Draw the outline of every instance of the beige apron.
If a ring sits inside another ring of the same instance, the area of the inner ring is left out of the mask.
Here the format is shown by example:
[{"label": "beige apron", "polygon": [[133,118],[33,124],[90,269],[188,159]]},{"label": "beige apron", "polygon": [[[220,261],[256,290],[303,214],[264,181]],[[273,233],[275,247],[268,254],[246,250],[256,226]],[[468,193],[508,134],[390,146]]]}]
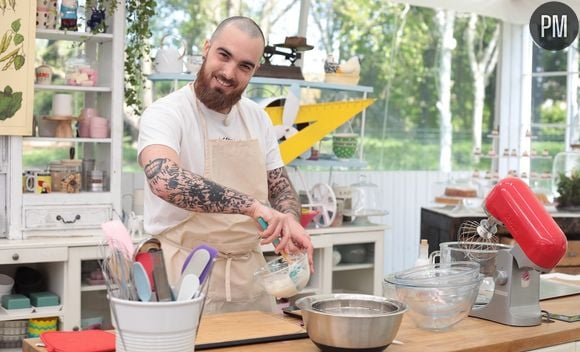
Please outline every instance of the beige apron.
[{"label": "beige apron", "polygon": [[[208,244],[219,251],[210,279],[207,298],[205,304],[204,313],[228,312],[250,310],[275,311],[276,305],[273,297],[266,292],[255,280],[253,275],[256,270],[265,265],[265,260],[260,248],[255,220],[245,215],[229,214],[192,213],[186,220],[158,235],[162,245],[170,283],[174,285],[178,280],[184,262],[191,249],[201,244]],[[235,141],[213,140],[208,139],[206,120],[198,106],[200,126],[203,130],[205,163],[204,177],[218,183],[249,195],[261,201],[268,201],[265,161],[258,140],[252,138],[248,127],[240,110],[240,114],[249,140]],[[195,104],[201,104],[198,99]]]}]

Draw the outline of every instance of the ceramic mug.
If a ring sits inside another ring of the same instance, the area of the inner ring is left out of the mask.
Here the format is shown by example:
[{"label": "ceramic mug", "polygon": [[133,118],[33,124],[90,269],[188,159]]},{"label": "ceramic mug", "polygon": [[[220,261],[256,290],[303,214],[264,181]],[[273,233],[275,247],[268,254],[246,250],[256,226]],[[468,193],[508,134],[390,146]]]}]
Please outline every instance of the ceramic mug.
[{"label": "ceramic mug", "polygon": [[35,69],[36,83],[40,85],[48,85],[52,83],[52,70],[49,66],[45,65],[40,65],[42,66],[39,66]]}]

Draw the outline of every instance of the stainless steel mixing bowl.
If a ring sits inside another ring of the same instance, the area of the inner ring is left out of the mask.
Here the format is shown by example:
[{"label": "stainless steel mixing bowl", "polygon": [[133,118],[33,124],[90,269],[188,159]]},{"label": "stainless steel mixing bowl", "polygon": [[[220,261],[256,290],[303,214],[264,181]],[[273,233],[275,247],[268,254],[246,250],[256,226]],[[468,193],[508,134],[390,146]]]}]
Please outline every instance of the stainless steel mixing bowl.
[{"label": "stainless steel mixing bowl", "polygon": [[301,309],[307,332],[311,340],[323,351],[361,351],[376,352],[383,351],[394,339],[399,329],[403,315],[407,308],[405,304],[399,301],[376,296],[357,294],[327,294],[309,296],[299,299],[295,304]]}]

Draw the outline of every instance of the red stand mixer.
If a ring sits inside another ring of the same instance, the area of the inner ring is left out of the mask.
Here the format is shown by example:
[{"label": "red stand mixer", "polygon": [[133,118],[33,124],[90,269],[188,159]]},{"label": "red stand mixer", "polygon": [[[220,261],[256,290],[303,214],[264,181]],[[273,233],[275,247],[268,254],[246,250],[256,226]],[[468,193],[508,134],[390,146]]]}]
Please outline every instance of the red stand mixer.
[{"label": "red stand mixer", "polygon": [[547,272],[556,266],[567,250],[567,240],[563,232],[536,197],[528,185],[518,178],[508,177],[498,182],[491,191],[484,201],[484,211],[489,216],[474,227],[462,226],[459,231],[458,237],[461,244],[468,252],[472,248],[476,254],[479,245],[496,241],[497,225],[504,225],[516,242],[511,249],[498,249],[495,259],[496,269],[494,276],[495,287],[493,295],[488,304],[481,306],[473,306],[470,316],[482,318],[513,326],[531,326],[541,324],[541,310],[539,304],[540,280],[540,272]]}]

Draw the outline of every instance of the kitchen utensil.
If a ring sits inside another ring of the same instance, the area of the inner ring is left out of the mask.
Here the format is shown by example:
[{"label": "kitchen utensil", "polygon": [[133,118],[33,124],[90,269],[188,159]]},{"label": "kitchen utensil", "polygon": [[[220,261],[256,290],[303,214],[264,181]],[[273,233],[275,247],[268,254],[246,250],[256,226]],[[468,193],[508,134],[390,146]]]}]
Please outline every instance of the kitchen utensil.
[{"label": "kitchen utensil", "polygon": [[153,265],[153,278],[154,286],[158,301],[161,302],[171,301],[174,300],[171,288],[169,284],[162,250],[157,250],[149,253],[152,259]]},{"label": "kitchen utensil", "polygon": [[144,302],[148,302],[151,301],[152,295],[151,285],[149,281],[149,277],[142,264],[138,262],[133,262],[133,276],[134,284],[136,288],[139,299]]},{"label": "kitchen utensil", "polygon": [[185,260],[181,271],[182,277],[188,274],[188,273],[192,273],[198,276],[201,284],[203,284],[206,280],[208,276],[212,266],[210,265],[218,254],[218,250],[208,245],[202,244],[192,250]]},{"label": "kitchen utensil", "polygon": [[190,273],[183,277],[178,287],[178,291],[176,301],[181,301],[188,300],[194,297],[197,293],[199,289],[200,285],[200,279],[196,274]]},{"label": "kitchen utensil", "polygon": [[108,245],[119,250],[128,260],[132,260],[134,251],[133,245],[131,241],[130,234],[121,221],[117,220],[113,220],[101,224],[101,227],[105,235]]},{"label": "kitchen utensil", "polygon": [[[262,230],[266,230],[268,226],[268,223],[261,217],[259,217],[258,220],[259,223],[262,229]],[[287,261],[285,262],[289,262],[291,259],[289,255],[286,252],[282,251],[281,250],[280,255]],[[281,239],[277,238],[273,240],[272,243],[275,248],[279,245]]]},{"label": "kitchen utensil", "polygon": [[[468,316],[470,310],[477,296],[479,287],[483,279],[483,275],[479,273],[479,264],[472,262],[459,262],[455,263],[426,265],[388,275],[385,279],[383,285],[385,297],[397,299],[405,303],[409,309],[409,315],[417,327],[428,330],[446,330]],[[458,263],[469,266],[468,270],[453,270]]]},{"label": "kitchen utensil", "polygon": [[495,283],[494,293],[489,303],[480,307],[474,307],[470,315],[510,325],[521,326],[537,325],[541,323],[541,310],[539,304],[540,272],[550,271],[566,253],[567,240],[562,231],[531,190],[520,178],[509,177],[499,181],[490,192],[484,202],[484,211],[489,216],[476,227],[476,237],[470,237],[462,232],[466,229],[461,227],[458,236],[462,244],[472,258],[477,258],[477,252],[473,249],[479,249],[480,243],[488,241],[495,237],[497,226],[503,224],[510,233],[516,242],[511,250],[500,250],[496,252],[495,261],[496,269],[494,273]]},{"label": "kitchen utensil", "polygon": [[209,264],[213,259],[210,253],[207,249],[203,248],[197,248],[191,251],[186,260],[182,268],[181,275],[176,285],[176,289],[180,290],[180,287],[184,286],[183,280],[185,280],[188,276],[193,275],[197,278],[199,282],[202,282],[201,276],[204,270]]},{"label": "kitchen utensil", "polygon": [[376,296],[357,294],[327,294],[308,296],[297,300],[296,305],[300,308],[309,337],[322,351],[359,351],[376,352],[385,350],[393,341],[399,329],[404,314],[407,309],[406,305],[399,301]]},{"label": "kitchen utensil", "polygon": [[137,260],[138,255],[144,253],[149,253],[149,252],[161,250],[161,242],[157,239],[153,237],[149,237],[140,241],[135,247],[135,248],[133,252],[133,261]]}]

